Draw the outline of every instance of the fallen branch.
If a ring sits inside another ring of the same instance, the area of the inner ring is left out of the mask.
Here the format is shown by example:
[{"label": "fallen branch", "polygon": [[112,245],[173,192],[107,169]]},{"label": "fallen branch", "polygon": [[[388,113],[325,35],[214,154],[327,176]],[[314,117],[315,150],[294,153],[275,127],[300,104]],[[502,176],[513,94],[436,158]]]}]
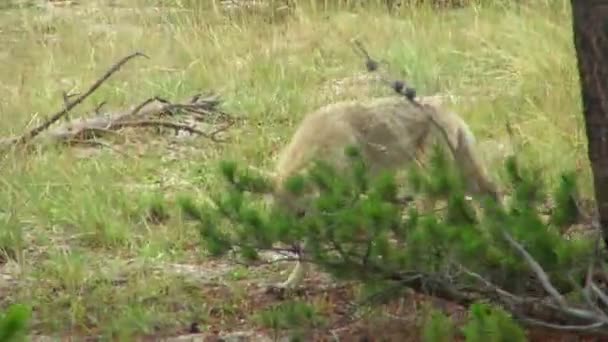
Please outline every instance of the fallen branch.
[{"label": "fallen branch", "polygon": [[47,120],[38,126],[32,129],[28,132],[15,139],[10,143],[20,145],[28,142],[61,118],[66,115],[74,108],[82,102],[99,88],[102,84],[125,64],[130,60],[138,56],[148,58],[144,53],[136,52],[125,57],[116,63],[83,94],[78,96],[75,100],[71,101],[69,99],[70,95],[64,93],[64,99],[65,105],[63,109],[54,114]]},{"label": "fallen branch", "polygon": [[[41,124],[20,136],[0,139],[0,147],[8,147],[28,144],[37,139],[42,140],[46,143],[85,144],[92,146],[108,146],[103,142],[93,141],[92,139],[111,134],[116,135],[118,130],[128,127],[167,127],[179,131],[184,131],[205,137],[215,142],[223,142],[217,136],[232,126],[236,122],[228,115],[217,108],[220,103],[219,97],[209,94],[198,94],[182,101],[175,103],[157,96],[150,98],[131,108],[110,113],[102,113],[101,108],[106,105],[105,101],[97,105],[92,116],[74,119],[54,128],[50,127],[55,123],[66,116],[77,106],[93,93],[113,74],[132,58],[139,56],[148,57],[141,53],[137,52],[123,58],[115,64],[83,94],[70,101],[76,94],[63,94],[64,108],[51,116]],[[210,124],[222,123],[220,127],[207,132],[195,127],[181,123],[177,119],[182,116],[186,114],[197,122],[202,122]]]}]

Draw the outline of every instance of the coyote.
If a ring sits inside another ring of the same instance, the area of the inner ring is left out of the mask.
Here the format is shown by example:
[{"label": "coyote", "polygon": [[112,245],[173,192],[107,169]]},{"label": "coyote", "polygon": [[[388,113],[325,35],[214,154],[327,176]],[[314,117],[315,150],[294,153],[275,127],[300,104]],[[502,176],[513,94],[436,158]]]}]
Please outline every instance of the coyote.
[{"label": "coyote", "polygon": [[[488,175],[475,149],[475,139],[467,124],[456,113],[441,110],[439,105],[428,103],[411,101],[402,96],[378,97],[367,102],[345,101],[324,106],[304,117],[288,145],[279,154],[272,177],[274,183],[273,202],[287,207],[300,213],[305,212],[305,206],[297,203],[282,186],[287,179],[311,166],[311,161],[320,159],[339,167],[347,163],[347,157],[344,152],[347,146],[354,146],[358,149],[372,176],[384,170],[397,170],[419,160],[424,154],[425,148],[438,139],[446,143],[467,182],[468,192],[487,194],[500,201],[498,188]],[[306,263],[297,261],[295,266],[287,280],[272,287],[285,288],[295,288],[308,271]],[[302,246],[302,254],[306,247]]]}]

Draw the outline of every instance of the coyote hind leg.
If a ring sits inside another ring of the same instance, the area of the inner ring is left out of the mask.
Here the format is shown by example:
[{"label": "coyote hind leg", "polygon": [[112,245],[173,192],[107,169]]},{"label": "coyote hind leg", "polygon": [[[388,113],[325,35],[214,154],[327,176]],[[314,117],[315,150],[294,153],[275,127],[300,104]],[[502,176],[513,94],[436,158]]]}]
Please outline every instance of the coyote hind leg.
[{"label": "coyote hind leg", "polygon": [[298,259],[296,263],[291,272],[286,280],[280,283],[270,286],[273,288],[281,290],[286,289],[293,289],[298,287],[309,272],[310,266],[308,262],[301,259],[305,259],[306,254],[305,250],[306,248],[306,244],[302,243],[300,250],[298,254]]},{"label": "coyote hind leg", "polygon": [[309,269],[309,266],[307,262],[303,262],[298,259],[295,266],[289,276],[288,279],[278,285],[278,287],[288,289],[292,289],[298,287],[307,274]]}]

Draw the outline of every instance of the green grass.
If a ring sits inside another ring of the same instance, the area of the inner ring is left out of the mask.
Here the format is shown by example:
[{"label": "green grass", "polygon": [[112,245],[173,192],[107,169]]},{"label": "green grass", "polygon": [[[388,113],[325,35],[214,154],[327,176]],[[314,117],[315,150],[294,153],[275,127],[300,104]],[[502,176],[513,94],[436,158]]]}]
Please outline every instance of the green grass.
[{"label": "green grass", "polygon": [[[128,106],[155,95],[176,99],[212,89],[222,95],[225,110],[243,118],[230,132],[231,142],[219,145],[201,138],[171,153],[166,142],[151,135],[129,151],[129,158],[105,149],[91,158],[79,158],[74,149],[52,149],[26,157],[14,155],[2,159],[0,187],[0,260],[10,260],[0,271],[6,274],[9,264],[19,271],[10,272],[17,284],[0,285],[2,307],[14,302],[32,303],[34,309],[33,328],[41,334],[57,336],[81,334],[123,337],[179,334],[192,322],[202,322],[205,329],[232,322],[228,317],[216,318],[219,304],[230,317],[231,306],[249,313],[238,300],[247,296],[238,291],[221,305],[218,295],[210,295],[202,283],[175,275],[169,269],[151,270],[162,263],[207,264],[197,242],[197,233],[182,221],[172,203],[177,194],[187,192],[203,196],[216,187],[219,175],[217,166],[222,157],[235,159],[266,168],[306,112],[333,101],[390,94],[390,90],[359,84],[336,85],[338,81],[363,73],[363,63],[348,44],[350,38],[359,38],[376,57],[386,60],[397,77],[405,77],[422,95],[455,94],[460,100],[449,105],[469,122],[482,148],[508,140],[505,124],[509,120],[523,149],[523,159],[543,168],[550,182],[564,169],[579,169],[584,193],[591,194],[590,180],[568,0],[539,1],[533,8],[479,7],[440,12],[422,8],[389,16],[380,5],[349,11],[343,9],[303,6],[292,16],[271,22],[265,14],[245,14],[229,20],[209,7],[151,10],[144,1],[122,1],[120,10],[95,1],[50,13],[33,7],[0,11],[0,96],[0,135],[16,134],[63,106],[62,91],[83,91],[113,63],[137,49],[152,58],[131,61],[73,113],[74,117],[90,112],[104,100],[110,109]],[[275,271],[237,268],[226,273],[223,282],[285,277]],[[160,222],[148,220],[151,211],[162,214]],[[493,173],[499,174],[498,164],[490,166]],[[127,12],[130,3],[136,10]]]}]

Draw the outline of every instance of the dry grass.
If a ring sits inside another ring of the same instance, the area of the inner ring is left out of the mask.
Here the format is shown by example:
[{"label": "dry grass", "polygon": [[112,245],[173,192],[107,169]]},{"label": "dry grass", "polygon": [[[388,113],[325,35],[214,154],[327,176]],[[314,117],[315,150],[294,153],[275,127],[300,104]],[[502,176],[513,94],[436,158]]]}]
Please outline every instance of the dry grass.
[{"label": "dry grass", "polygon": [[[526,160],[544,168],[550,182],[562,169],[580,169],[584,191],[590,194],[590,180],[570,24],[569,2],[564,0],[540,1],[532,8],[483,7],[440,12],[423,9],[388,15],[381,5],[353,11],[303,6],[289,17],[271,19],[265,14],[235,16],[231,21],[212,9],[176,1],[174,7],[162,7],[150,1],[121,0],[120,7],[112,7],[100,0],[51,10],[32,8],[0,10],[0,135],[7,135],[22,131],[62,105],[61,91],[81,91],[117,60],[137,49],[152,57],[131,62],[86,102],[73,116],[83,115],[103,100],[115,108],[136,103],[155,94],[174,100],[201,90],[215,90],[223,96],[225,109],[244,118],[231,132],[231,143],[219,145],[203,139],[173,144],[133,137],[128,157],[105,150],[91,158],[82,158],[72,149],[57,149],[29,157],[13,156],[1,160],[0,235],[1,261],[0,296],[2,303],[24,302],[33,304],[36,312],[33,328],[40,334],[126,337],[179,334],[193,322],[199,322],[202,330],[229,328],[235,317],[251,323],[248,310],[226,298],[224,319],[212,318],[219,296],[207,285],[210,279],[177,276],[173,267],[160,267],[164,262],[205,266],[200,273],[211,273],[222,284],[284,278],[276,270],[231,268],[206,261],[197,244],[197,233],[181,220],[171,203],[175,195],[184,191],[202,196],[218,184],[217,162],[222,158],[234,158],[262,168],[269,166],[276,151],[283,145],[304,113],[330,101],[371,96],[390,91],[355,80],[363,69],[362,62],[353,52],[347,40],[359,37],[376,56],[387,60],[396,76],[406,77],[422,94],[454,94],[459,100],[450,105],[468,120],[483,148],[509,141],[504,124],[510,120]],[[147,220],[149,211],[167,199],[168,220],[158,223]],[[236,300],[248,297],[242,287]],[[244,318],[229,314],[244,311]]]}]

